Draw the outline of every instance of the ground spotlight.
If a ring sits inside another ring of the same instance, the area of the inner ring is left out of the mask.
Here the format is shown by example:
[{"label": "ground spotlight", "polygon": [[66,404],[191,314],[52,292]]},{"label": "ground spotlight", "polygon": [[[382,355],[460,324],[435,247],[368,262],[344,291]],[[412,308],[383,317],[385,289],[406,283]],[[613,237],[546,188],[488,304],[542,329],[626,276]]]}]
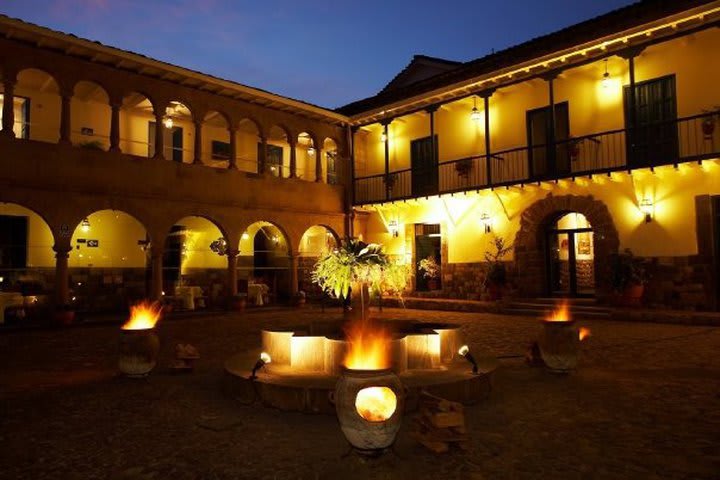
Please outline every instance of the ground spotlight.
[{"label": "ground spotlight", "polygon": [[464,345],[458,350],[458,354],[462,356],[469,362],[472,364],[473,368],[472,367],[473,374],[478,374],[478,366],[476,361],[470,352],[468,345]]},{"label": "ground spotlight", "polygon": [[249,378],[253,380],[257,378],[256,374],[258,370],[266,365],[266,364],[271,363],[271,358],[269,354],[265,352],[262,352],[259,358],[255,364],[252,370],[251,374]]}]

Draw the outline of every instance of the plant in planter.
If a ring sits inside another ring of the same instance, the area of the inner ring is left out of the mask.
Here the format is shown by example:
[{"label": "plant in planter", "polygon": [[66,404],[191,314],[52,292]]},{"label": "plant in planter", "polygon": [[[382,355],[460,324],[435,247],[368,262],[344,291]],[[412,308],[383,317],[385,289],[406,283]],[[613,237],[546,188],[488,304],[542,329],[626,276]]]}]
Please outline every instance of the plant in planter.
[{"label": "plant in planter", "polygon": [[230,297],[230,308],[238,312],[242,312],[246,309],[247,303],[247,294],[237,294]]},{"label": "plant in planter", "polygon": [[575,161],[579,158],[580,152],[580,147],[583,141],[582,139],[576,139],[570,136],[568,140],[568,150],[571,161]]},{"label": "plant in planter", "polygon": [[292,301],[293,305],[299,307],[301,307],[305,305],[306,301],[306,294],[303,290],[299,290],[298,292],[294,294]]},{"label": "plant in planter", "polygon": [[71,325],[75,322],[76,314],[74,306],[69,304],[64,304],[56,306],[54,317],[54,321],[55,325],[62,326],[67,326]]},{"label": "plant in planter", "polygon": [[491,300],[498,300],[502,298],[503,290],[507,282],[507,275],[505,263],[501,260],[513,249],[513,244],[507,244],[504,238],[495,235],[492,241],[492,250],[486,251],[484,256],[485,260],[483,267],[484,277],[482,287]]},{"label": "plant in planter", "polygon": [[431,255],[423,259],[418,262],[418,268],[422,273],[423,277],[427,280],[427,286],[429,290],[437,290],[439,287],[440,268],[434,256]]},{"label": "plant in planter", "polygon": [[473,165],[471,158],[466,158],[455,162],[455,169],[459,177],[468,178]]},{"label": "plant in planter", "polygon": [[619,253],[613,256],[612,261],[612,283],[614,291],[616,295],[616,302],[624,306],[640,306],[644,292],[644,288],[649,278],[646,267],[646,262],[642,259],[634,256],[630,249],[625,249],[624,253]]},{"label": "plant in planter", "polygon": [[716,124],[720,118],[720,106],[715,106],[712,108],[707,110],[703,110],[704,113],[708,114],[703,118],[701,126],[703,134],[703,138],[706,140],[711,140],[713,137],[716,125]]},{"label": "plant in planter", "polygon": [[386,185],[389,190],[393,189],[396,182],[396,178],[397,178],[395,174],[389,174],[383,177],[383,181]]},{"label": "plant in planter", "polygon": [[105,149],[103,145],[100,141],[96,140],[92,140],[90,141],[85,141],[80,143],[79,146],[86,149],[93,150],[104,151]]},{"label": "plant in planter", "polygon": [[381,287],[382,272],[390,264],[388,256],[384,252],[381,245],[375,244],[367,244],[355,239],[348,239],[339,248],[326,254],[318,260],[312,273],[312,280],[324,291],[332,296],[343,300],[345,316],[348,320],[363,319],[367,318],[366,306],[368,305],[370,290],[376,291]]}]

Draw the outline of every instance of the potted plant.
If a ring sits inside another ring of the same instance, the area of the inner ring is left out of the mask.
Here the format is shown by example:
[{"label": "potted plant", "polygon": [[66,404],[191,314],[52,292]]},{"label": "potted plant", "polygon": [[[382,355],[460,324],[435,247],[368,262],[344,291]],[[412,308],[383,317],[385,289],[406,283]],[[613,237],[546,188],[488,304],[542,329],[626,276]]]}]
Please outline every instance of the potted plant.
[{"label": "potted plant", "polygon": [[312,272],[312,280],[325,292],[336,298],[343,299],[344,313],[347,320],[363,320],[367,319],[366,305],[368,305],[370,289],[377,291],[380,287],[383,269],[389,266],[389,259],[379,244],[368,244],[355,239],[348,239],[340,247],[326,254],[317,261]]},{"label": "potted plant", "polygon": [[579,158],[580,150],[580,146],[582,143],[582,139],[576,139],[570,136],[568,140],[569,140],[568,144],[569,148],[569,154],[571,161],[575,161]]},{"label": "potted plant", "polygon": [[392,173],[390,174],[383,176],[383,180],[389,190],[393,189],[396,182],[396,174]]},{"label": "potted plant", "polygon": [[67,326],[71,325],[75,322],[76,314],[75,310],[73,306],[69,304],[63,304],[57,306],[54,313],[54,321],[55,325],[60,326]]},{"label": "potted plant", "polygon": [[91,140],[89,141],[85,141],[80,143],[79,146],[86,149],[93,150],[104,151],[105,149],[103,145],[100,141],[96,140]]},{"label": "potted plant", "polygon": [[622,253],[615,254],[612,260],[612,283],[614,291],[616,295],[616,302],[623,306],[640,306],[644,292],[644,288],[649,278],[646,268],[644,260],[634,256],[630,249],[627,249]]},{"label": "potted plant", "polygon": [[230,297],[230,308],[235,311],[239,312],[243,312],[246,308],[247,304],[247,294],[236,294]]},{"label": "potted plant", "polygon": [[439,286],[438,282],[440,274],[440,268],[434,256],[431,255],[423,259],[418,262],[418,269],[422,272],[423,276],[427,281],[427,286],[429,290],[437,290]]},{"label": "potted plant", "polygon": [[471,158],[465,158],[455,162],[455,169],[459,177],[463,177],[467,179],[472,168],[473,163]]},{"label": "potted plant", "polygon": [[303,290],[299,290],[298,292],[294,294],[292,301],[293,305],[297,307],[301,307],[305,305],[306,301],[306,294]]},{"label": "potted plant", "polygon": [[707,114],[703,119],[701,126],[703,134],[704,140],[712,140],[715,129],[715,125],[718,119],[718,115],[720,114],[720,106],[716,106],[711,109],[702,111]]},{"label": "potted plant", "polygon": [[506,244],[505,239],[498,236],[494,236],[492,242],[492,250],[486,251],[484,256],[485,260],[483,268],[484,273],[484,277],[482,285],[483,289],[487,294],[491,300],[495,301],[501,299],[503,295],[503,290],[507,282],[507,276],[506,267],[503,259],[513,248],[512,244]]}]

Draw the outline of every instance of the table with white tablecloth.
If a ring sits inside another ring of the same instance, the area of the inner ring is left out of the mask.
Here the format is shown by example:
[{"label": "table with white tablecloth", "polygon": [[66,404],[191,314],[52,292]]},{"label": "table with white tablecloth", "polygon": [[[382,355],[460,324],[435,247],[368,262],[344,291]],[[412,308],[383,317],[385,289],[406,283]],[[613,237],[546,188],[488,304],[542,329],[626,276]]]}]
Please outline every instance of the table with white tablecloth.
[{"label": "table with white tablecloth", "polygon": [[24,306],[25,300],[22,294],[18,292],[0,292],[0,324],[4,324],[4,317],[6,307],[20,306]]},{"label": "table with white tablecloth", "polygon": [[248,299],[258,306],[262,306],[264,304],[263,297],[269,292],[269,288],[267,285],[259,283],[248,283]]},{"label": "table with white tablecloth", "polygon": [[198,307],[205,307],[202,288],[198,286],[177,286],[175,289],[175,296],[180,299],[183,308],[187,310],[194,310]]}]

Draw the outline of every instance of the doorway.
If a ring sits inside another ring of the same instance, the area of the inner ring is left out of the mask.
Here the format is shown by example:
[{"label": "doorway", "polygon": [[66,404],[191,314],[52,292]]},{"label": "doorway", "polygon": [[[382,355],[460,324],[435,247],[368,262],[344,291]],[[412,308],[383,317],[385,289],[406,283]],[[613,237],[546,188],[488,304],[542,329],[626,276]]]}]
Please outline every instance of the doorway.
[{"label": "doorway", "polygon": [[593,297],[595,292],[594,235],[592,227],[583,214],[573,212],[562,214],[554,219],[546,230],[546,245],[548,293],[552,296],[565,297]]},{"label": "doorway", "polygon": [[436,134],[434,140],[429,136],[424,138],[413,140],[410,145],[411,155],[412,196],[424,196],[437,194],[438,190],[438,167],[436,161],[438,157],[438,137]]},{"label": "doorway", "polygon": [[[165,159],[181,163],[183,162],[183,128],[176,126],[169,128],[163,127],[163,139],[164,147],[163,151]],[[151,158],[155,155],[155,132],[157,127],[155,122],[148,122],[148,157]]]},{"label": "doorway", "polygon": [[550,106],[528,111],[526,115],[528,144],[529,149],[528,153],[530,174],[532,178],[553,178],[570,172],[570,159],[567,141],[569,137],[569,115],[568,102],[554,104],[555,121],[554,136],[550,128],[552,118]]},{"label": "doorway", "polygon": [[441,271],[442,260],[441,237],[441,230],[439,224],[415,224],[415,254],[416,262],[415,267],[416,291],[423,292],[433,291],[441,289],[441,280],[442,276]]}]

